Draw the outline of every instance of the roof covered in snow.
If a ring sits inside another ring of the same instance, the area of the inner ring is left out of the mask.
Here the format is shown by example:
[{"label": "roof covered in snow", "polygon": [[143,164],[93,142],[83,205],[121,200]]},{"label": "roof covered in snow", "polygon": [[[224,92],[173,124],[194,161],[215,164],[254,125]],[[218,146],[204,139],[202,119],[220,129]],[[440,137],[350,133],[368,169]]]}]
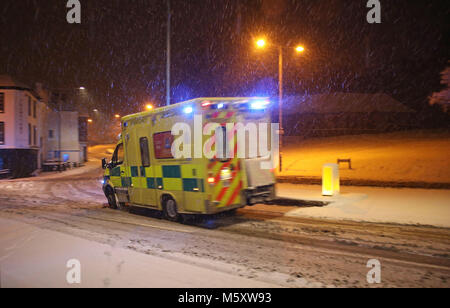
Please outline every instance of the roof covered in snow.
[{"label": "roof covered in snow", "polygon": [[285,106],[286,111],[297,113],[370,113],[375,112],[398,113],[411,113],[415,111],[407,107],[387,94],[381,93],[372,94],[356,93],[330,93],[328,94],[322,94],[299,96],[292,96],[284,98],[283,103]]}]

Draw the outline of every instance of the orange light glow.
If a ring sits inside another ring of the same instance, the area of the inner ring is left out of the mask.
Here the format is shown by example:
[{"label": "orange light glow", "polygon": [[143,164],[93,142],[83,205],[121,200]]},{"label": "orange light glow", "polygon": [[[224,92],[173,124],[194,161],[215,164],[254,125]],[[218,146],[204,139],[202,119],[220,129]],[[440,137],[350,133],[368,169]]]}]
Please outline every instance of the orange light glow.
[{"label": "orange light glow", "polygon": [[208,183],[210,184],[214,184],[215,182],[215,178],[213,177],[208,177]]},{"label": "orange light glow", "polygon": [[89,122],[87,123],[92,123],[94,121],[91,119],[86,120]]},{"label": "orange light glow", "polygon": [[266,45],[266,41],[264,39],[260,39],[256,41],[256,46],[259,48],[264,48]]},{"label": "orange light glow", "polygon": [[303,53],[305,50],[306,49],[302,46],[297,46],[296,49],[297,53]]},{"label": "orange light glow", "polygon": [[117,114],[116,113],[115,118],[120,118],[120,116],[121,115]]},{"label": "orange light glow", "polygon": [[147,104],[145,108],[147,108],[145,109],[149,111],[152,110],[154,108],[152,104]]}]

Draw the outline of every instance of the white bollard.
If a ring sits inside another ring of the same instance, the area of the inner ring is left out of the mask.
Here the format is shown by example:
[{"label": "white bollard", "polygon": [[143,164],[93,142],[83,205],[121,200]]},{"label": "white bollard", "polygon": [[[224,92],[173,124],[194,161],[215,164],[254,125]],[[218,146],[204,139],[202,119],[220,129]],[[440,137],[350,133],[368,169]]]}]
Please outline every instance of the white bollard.
[{"label": "white bollard", "polygon": [[336,195],[340,193],[340,188],[339,169],[339,165],[337,164],[326,164],[323,166],[322,183],[322,195],[325,196],[332,196]]}]

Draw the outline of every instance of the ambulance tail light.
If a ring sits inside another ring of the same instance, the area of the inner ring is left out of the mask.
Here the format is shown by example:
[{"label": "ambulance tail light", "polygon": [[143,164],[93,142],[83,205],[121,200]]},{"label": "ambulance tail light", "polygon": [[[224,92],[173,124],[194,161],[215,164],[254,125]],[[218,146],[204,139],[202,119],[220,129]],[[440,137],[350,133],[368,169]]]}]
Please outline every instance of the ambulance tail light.
[{"label": "ambulance tail light", "polygon": [[209,185],[214,185],[216,181],[215,182],[215,178],[211,172],[208,176],[208,177],[207,181]]},{"label": "ambulance tail light", "polygon": [[201,106],[204,108],[209,107],[211,104],[211,102],[209,101],[203,101]]}]

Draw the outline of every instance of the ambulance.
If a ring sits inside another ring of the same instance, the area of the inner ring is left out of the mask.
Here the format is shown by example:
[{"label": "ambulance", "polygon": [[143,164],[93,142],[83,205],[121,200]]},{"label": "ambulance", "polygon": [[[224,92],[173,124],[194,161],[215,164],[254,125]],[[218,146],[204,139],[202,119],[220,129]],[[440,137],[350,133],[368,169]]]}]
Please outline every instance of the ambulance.
[{"label": "ambulance", "polygon": [[[104,170],[103,191],[111,208],[118,209],[128,206],[144,207],[161,211],[168,220],[181,221],[190,214],[214,214],[272,200],[275,195],[275,181],[274,168],[263,167],[263,163],[276,158],[261,154],[259,150],[255,155],[249,155],[250,146],[246,147],[244,155],[237,155],[237,142],[236,133],[226,128],[239,123],[246,127],[248,123],[271,125],[270,102],[267,98],[247,98],[200,98],[148,111],[126,116],[121,119],[122,131],[110,161],[102,159],[102,166]],[[197,155],[185,156],[174,155],[172,148],[178,137],[172,133],[174,126],[179,124],[194,131],[200,126],[201,133],[191,133],[191,140],[177,140],[184,143],[181,148]],[[204,127],[214,124],[216,128],[209,136],[205,134]],[[256,139],[255,133],[248,130],[245,135],[246,140]],[[216,134],[223,128],[222,141],[214,140]],[[208,143],[213,154],[205,155]],[[217,155],[219,147],[225,148]]]}]

